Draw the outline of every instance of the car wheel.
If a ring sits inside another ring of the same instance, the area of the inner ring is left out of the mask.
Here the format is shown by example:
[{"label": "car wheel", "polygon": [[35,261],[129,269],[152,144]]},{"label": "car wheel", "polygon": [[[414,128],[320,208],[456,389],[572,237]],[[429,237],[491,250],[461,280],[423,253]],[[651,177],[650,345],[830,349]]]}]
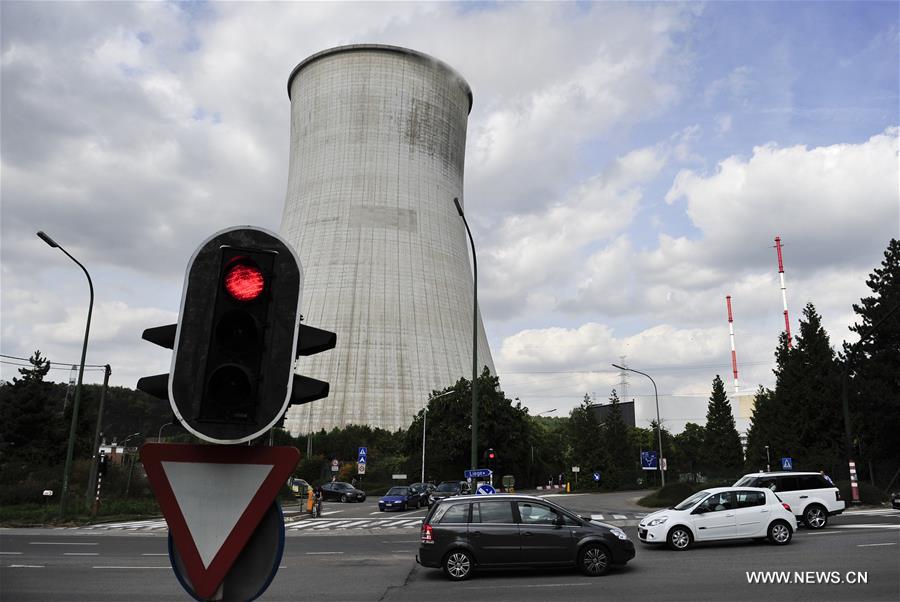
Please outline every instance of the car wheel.
[{"label": "car wheel", "polygon": [[826,511],[821,505],[814,504],[807,507],[803,515],[804,523],[811,529],[817,530],[826,527],[828,516]]},{"label": "car wheel", "polygon": [[677,551],[683,551],[688,549],[692,543],[692,536],[690,530],[682,526],[677,526],[670,531],[667,538],[667,541],[670,548]]},{"label": "car wheel", "polygon": [[775,521],[768,527],[768,538],[770,542],[776,545],[786,545],[791,541],[792,533],[790,526],[784,521]]},{"label": "car wheel", "polygon": [[601,576],[607,573],[609,569],[611,560],[608,550],[605,546],[598,544],[587,544],[580,550],[578,563],[579,568],[584,575],[591,576]]},{"label": "car wheel", "polygon": [[460,581],[468,579],[471,575],[474,567],[474,561],[470,553],[462,549],[457,549],[448,553],[445,557],[443,563],[443,569],[448,578],[454,581]]},{"label": "car wheel", "polygon": [[340,498],[340,502],[342,503],[346,503],[348,498],[346,494],[341,494]]}]

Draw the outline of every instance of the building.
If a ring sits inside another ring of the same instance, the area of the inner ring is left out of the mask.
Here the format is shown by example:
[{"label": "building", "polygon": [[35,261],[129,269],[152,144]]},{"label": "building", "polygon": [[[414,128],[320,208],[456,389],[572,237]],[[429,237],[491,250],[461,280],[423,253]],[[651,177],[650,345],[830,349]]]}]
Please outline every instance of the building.
[{"label": "building", "polygon": [[[464,207],[463,184],[467,117],[472,105],[472,92],[462,77],[441,61],[405,48],[376,45],[353,45],[324,50],[302,61],[290,74],[291,127],[289,176],[281,232],[296,248],[305,272],[302,308],[305,323],[338,333],[336,349],[299,360],[297,372],[331,383],[330,395],[326,399],[290,409],[284,426],[294,435],[358,423],[389,429],[406,428],[432,393],[472,376],[473,288],[467,235],[452,199],[458,198]],[[478,366],[495,370],[479,316]]]},{"label": "building", "polygon": [[[633,400],[629,402],[619,402],[619,406],[624,423],[630,427],[635,427],[635,405]],[[613,404],[607,404],[605,405],[591,405],[590,408],[594,412],[595,418],[598,424],[605,424]]]}]

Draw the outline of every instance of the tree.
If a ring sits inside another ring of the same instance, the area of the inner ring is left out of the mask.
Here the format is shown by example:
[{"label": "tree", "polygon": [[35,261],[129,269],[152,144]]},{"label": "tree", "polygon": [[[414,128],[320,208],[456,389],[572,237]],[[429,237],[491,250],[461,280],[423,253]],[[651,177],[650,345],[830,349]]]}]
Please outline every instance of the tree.
[{"label": "tree", "polygon": [[800,330],[793,347],[780,346],[776,353],[776,376],[775,403],[779,406],[777,413],[783,425],[791,427],[781,434],[785,439],[777,442],[773,460],[781,455],[794,458],[794,467],[811,470],[826,469],[832,473],[840,462],[843,434],[840,404],[840,370],[828,336],[821,324],[821,319],[812,303],[806,303],[800,323]]},{"label": "tree", "polygon": [[[856,355],[849,367],[852,379],[848,398],[852,417],[851,430],[855,437],[860,469],[868,471],[870,461],[886,482],[900,466],[900,405],[900,308],[900,240],[892,239],[889,243],[880,267],[873,270],[866,282],[873,294],[860,300],[853,308],[859,320],[849,328],[861,336]],[[844,343],[844,355],[850,356],[850,345]]]},{"label": "tree", "polygon": [[674,451],[672,464],[683,472],[689,473],[692,482],[696,482],[696,475],[703,472],[705,465],[703,460],[704,452],[705,428],[699,424],[687,422],[683,431],[674,437]]},{"label": "tree", "polygon": [[[41,356],[40,350],[36,350],[29,360],[31,367],[23,367],[18,369],[24,383],[39,382],[43,382],[44,378],[50,370],[50,361]],[[18,379],[13,378],[14,384]]]},{"label": "tree", "polygon": [[610,409],[601,428],[603,454],[605,461],[605,468],[604,485],[611,489],[617,489],[634,481],[634,456],[630,442],[628,428],[623,418],[617,392],[613,388],[610,398]]},{"label": "tree", "polygon": [[720,476],[734,476],[743,468],[743,452],[729,400],[725,391],[724,384],[719,375],[715,376],[712,385],[712,393],[709,399],[703,442],[703,460],[709,473]]},{"label": "tree", "polygon": [[585,394],[581,404],[571,411],[569,419],[570,438],[572,451],[571,459],[576,465],[591,469],[601,466],[603,458],[600,444],[602,435],[600,426],[597,421],[590,396]]},{"label": "tree", "polygon": [[760,386],[755,394],[749,429],[747,433],[747,448],[745,470],[754,471],[767,467],[771,468],[770,457],[775,451],[785,447],[786,436],[782,434],[785,428],[785,423],[781,417],[783,413],[777,404],[774,391]]}]

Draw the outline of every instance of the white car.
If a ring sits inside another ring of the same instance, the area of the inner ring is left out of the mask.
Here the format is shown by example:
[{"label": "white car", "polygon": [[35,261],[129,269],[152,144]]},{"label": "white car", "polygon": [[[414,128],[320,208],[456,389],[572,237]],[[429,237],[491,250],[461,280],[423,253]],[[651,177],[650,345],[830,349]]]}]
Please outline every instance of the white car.
[{"label": "white car", "polygon": [[747,474],[735,483],[734,487],[758,487],[770,489],[791,506],[797,519],[813,530],[824,528],[830,516],[841,514],[845,508],[839,489],[822,474],[814,472],[764,472]]},{"label": "white car", "polygon": [[797,526],[796,518],[789,506],[770,490],[761,488],[739,487],[719,487],[705,490],[696,493],[672,508],[652,513],[640,521],[638,532],[640,541],[647,544],[667,544],[674,550],[686,550],[695,542],[700,542],[747,538],[762,540],[768,538],[773,544],[784,545],[789,543]]}]

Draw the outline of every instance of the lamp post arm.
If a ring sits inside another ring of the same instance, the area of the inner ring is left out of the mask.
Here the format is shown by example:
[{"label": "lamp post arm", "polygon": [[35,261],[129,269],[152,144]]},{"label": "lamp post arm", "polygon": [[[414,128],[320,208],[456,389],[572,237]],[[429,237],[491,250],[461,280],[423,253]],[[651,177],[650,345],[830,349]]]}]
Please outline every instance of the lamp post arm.
[{"label": "lamp post arm", "polygon": [[473,238],[464,213],[460,204],[458,198],[454,198],[454,204],[459,214],[462,219],[470,242],[472,252],[473,274],[473,365],[472,388],[472,431],[471,454],[471,469],[475,470],[477,465],[478,416],[477,397],[477,379],[478,375],[477,364],[477,342],[478,320],[477,283],[477,260]]}]

